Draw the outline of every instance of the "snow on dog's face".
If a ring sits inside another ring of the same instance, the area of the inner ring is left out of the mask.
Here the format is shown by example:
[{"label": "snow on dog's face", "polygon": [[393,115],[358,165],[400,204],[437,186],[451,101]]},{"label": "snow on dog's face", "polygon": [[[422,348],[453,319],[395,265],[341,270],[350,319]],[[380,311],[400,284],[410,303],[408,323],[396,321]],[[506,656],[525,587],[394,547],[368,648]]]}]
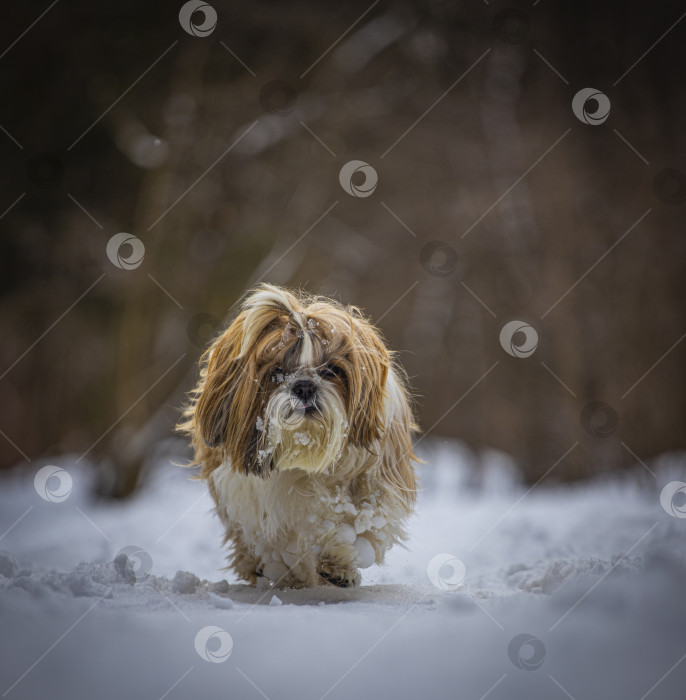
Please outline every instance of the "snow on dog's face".
[{"label": "snow on dog's face", "polygon": [[230,458],[233,469],[265,476],[273,469],[301,469],[312,472],[322,471],[335,462],[349,443],[370,448],[381,437],[384,427],[382,415],[390,357],[377,332],[355,307],[341,307],[327,299],[300,296],[270,285],[262,285],[247,297],[237,318],[213,344],[205,355],[193,420],[194,433],[212,450],[218,450]]}]

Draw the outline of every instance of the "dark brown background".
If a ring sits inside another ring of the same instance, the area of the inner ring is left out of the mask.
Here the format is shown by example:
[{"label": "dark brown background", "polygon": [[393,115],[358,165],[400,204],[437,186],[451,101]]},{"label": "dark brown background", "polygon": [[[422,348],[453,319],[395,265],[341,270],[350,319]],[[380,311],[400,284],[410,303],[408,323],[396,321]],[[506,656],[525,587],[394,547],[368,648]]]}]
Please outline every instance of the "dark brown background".
[{"label": "dark brown background", "polygon": [[[122,496],[132,491],[150,460],[179,448],[170,438],[184,391],[191,387],[207,324],[195,330],[198,313],[223,320],[245,289],[261,278],[325,293],[365,308],[397,349],[417,391],[420,425],[433,436],[460,438],[476,449],[496,447],[514,455],[532,483],[578,442],[547,478],[573,479],[624,467],[686,445],[685,341],[686,262],[684,154],[686,21],[680,22],[620,81],[616,81],[682,15],[678,2],[578,3],[387,2],[382,0],[304,77],[299,77],[370,7],[370,3],[234,3],[212,0],[220,21],[209,38],[190,37],[178,25],[180,3],[60,1],[11,49],[10,45],[48,5],[13,3],[4,9],[0,32],[1,125],[22,147],[0,133],[0,212],[25,195],[0,221],[0,397],[0,467],[68,452],[99,466],[101,493]],[[515,318],[531,324],[539,334],[538,350],[526,360],[508,357],[497,340],[503,324]],[[369,198],[351,198],[338,184],[339,169],[351,159],[362,159],[378,170],[379,186]],[[120,231],[133,233],[145,243],[145,260],[135,271],[119,270],[106,259],[106,241]],[[573,94],[590,85],[611,99],[611,117],[599,127],[582,124],[570,110]],[[256,119],[258,124],[157,225],[147,229]],[[490,52],[382,159],[384,152],[489,48]],[[449,274],[434,274],[446,258],[425,259],[431,241],[447,243]],[[569,132],[469,233],[461,237],[569,128]],[[270,88],[273,80],[288,84],[285,104]],[[546,316],[546,311],[600,259],[596,267]],[[104,272],[105,276],[57,324],[49,328]],[[120,100],[82,139],[68,148],[115,100]],[[583,408],[595,400],[608,407],[587,418]],[[646,217],[611,252],[607,252],[648,209]],[[286,254],[287,250],[337,201],[337,205]],[[132,84],[168,48],[168,53],[132,88]],[[666,356],[627,394],[628,389],[667,352]],[[98,221],[96,226],[70,196]]]}]

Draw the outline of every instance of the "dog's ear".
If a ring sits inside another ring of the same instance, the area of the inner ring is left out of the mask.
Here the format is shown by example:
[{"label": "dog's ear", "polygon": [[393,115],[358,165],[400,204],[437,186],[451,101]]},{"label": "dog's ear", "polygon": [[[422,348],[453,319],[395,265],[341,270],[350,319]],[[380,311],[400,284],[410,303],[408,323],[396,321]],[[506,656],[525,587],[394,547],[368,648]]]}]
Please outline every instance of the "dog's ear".
[{"label": "dog's ear", "polygon": [[422,462],[413,451],[412,436],[418,429],[414,421],[407,384],[406,376],[402,368],[394,364],[389,370],[387,385],[388,399],[387,415],[388,427],[383,439],[379,473],[380,480],[386,484],[386,491],[409,513],[416,498],[417,482],[413,464]]},{"label": "dog's ear", "polygon": [[242,370],[239,356],[242,322],[238,318],[211,346],[203,358],[204,365],[201,370],[201,381],[200,392],[195,408],[194,420],[197,432],[207,446],[213,448],[226,444],[229,416],[239,374]]},{"label": "dog's ear", "polygon": [[193,419],[196,436],[209,448],[222,449],[230,458],[233,469],[247,473],[265,475],[271,468],[271,463],[258,461],[258,446],[257,423],[261,413],[266,394],[264,387],[269,380],[267,373],[269,349],[278,343],[287,319],[298,302],[289,292],[270,285],[263,285],[246,297],[240,313],[229,327],[213,344],[203,358],[203,365]]},{"label": "dog's ear", "polygon": [[208,352],[202,385],[195,409],[194,420],[196,433],[207,447],[217,449],[230,458],[232,469],[246,473],[265,475],[271,466],[259,463],[257,449],[257,419],[260,413],[262,397],[259,388],[258,371],[252,354],[241,355],[244,317],[240,314],[226,332],[216,340]]},{"label": "dog's ear", "polygon": [[384,403],[387,397],[386,384],[390,363],[390,356],[376,329],[355,309],[351,309],[350,319],[352,335],[351,346],[347,355],[348,398],[349,436],[350,441],[368,448],[376,441],[380,439],[385,429],[384,420]]}]

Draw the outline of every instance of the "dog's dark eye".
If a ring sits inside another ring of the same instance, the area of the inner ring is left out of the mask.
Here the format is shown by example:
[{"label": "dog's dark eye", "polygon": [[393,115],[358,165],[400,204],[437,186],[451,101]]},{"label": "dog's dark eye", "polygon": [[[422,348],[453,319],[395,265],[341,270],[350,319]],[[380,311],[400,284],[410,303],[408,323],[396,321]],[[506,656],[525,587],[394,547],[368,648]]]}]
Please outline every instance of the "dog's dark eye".
[{"label": "dog's dark eye", "polygon": [[282,383],[285,379],[285,373],[282,367],[277,367],[272,370],[271,375],[271,382]]},{"label": "dog's dark eye", "polygon": [[334,378],[344,379],[344,372],[338,366],[333,365],[322,368],[319,372],[319,376],[325,379],[336,379]]}]

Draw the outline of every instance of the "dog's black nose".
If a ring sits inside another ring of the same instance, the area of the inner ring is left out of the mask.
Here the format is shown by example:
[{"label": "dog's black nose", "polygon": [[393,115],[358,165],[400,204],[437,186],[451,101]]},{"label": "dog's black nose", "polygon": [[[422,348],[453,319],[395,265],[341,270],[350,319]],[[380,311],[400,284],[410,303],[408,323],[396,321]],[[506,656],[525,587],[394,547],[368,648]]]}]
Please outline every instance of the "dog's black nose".
[{"label": "dog's black nose", "polygon": [[313,380],[305,379],[301,379],[294,383],[291,389],[291,393],[297,398],[304,403],[310,403],[316,392],[316,385]]}]

